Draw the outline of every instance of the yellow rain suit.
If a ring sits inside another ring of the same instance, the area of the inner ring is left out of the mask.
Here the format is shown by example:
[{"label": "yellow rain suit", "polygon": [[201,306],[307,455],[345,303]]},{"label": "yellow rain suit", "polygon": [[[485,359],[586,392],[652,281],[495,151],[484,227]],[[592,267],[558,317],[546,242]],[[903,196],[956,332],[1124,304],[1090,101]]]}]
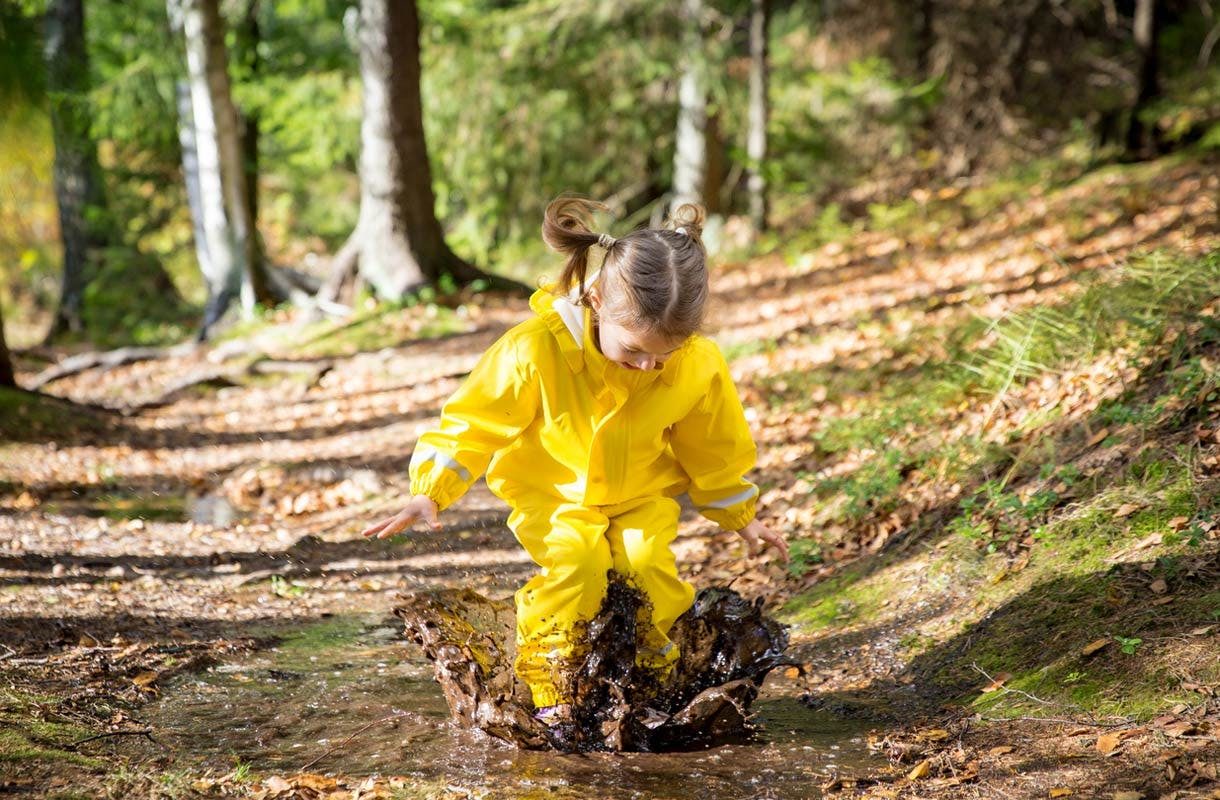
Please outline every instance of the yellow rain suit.
[{"label": "yellow rain suit", "polygon": [[555,680],[555,667],[571,654],[580,623],[594,617],[606,592],[608,570],[615,569],[647,594],[652,604],[652,624],[637,660],[642,665],[666,671],[678,656],[667,635],[673,623],[693,602],[693,588],[678,577],[670,545],[676,534],[680,506],[674,498],[687,491],[702,515],[730,530],[740,530],[754,518],[758,488],[743,477],[755,464],[756,450],[725,361],[715,343],[693,335],[657,371],[630,370],[606,359],[595,345],[591,311],[542,289],[530,299],[537,316],[512,328],[485,353],[461,388],[445,404],[438,428],[421,436],[410,463],[411,492],[429,496],[442,510],[458,499],[485,470],[488,488],[511,507],[508,525],[541,571],[515,594],[517,610],[517,674],[530,686],[536,707],[567,702]]}]

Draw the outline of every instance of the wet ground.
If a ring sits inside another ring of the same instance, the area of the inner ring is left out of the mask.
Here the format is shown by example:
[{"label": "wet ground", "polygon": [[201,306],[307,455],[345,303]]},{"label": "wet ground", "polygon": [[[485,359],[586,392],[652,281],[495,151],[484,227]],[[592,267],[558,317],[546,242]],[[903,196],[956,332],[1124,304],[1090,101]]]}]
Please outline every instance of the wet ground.
[{"label": "wet ground", "polygon": [[309,770],[354,775],[398,775],[487,798],[568,797],[642,798],[809,798],[841,768],[853,772],[884,761],[869,754],[864,738],[866,724],[812,711],[790,696],[764,694],[754,708],[760,732],[750,739],[688,752],[566,755],[520,750],[452,722],[442,694],[418,648],[406,643],[394,617],[338,616],[293,630],[276,646],[178,678],[164,688],[162,698],[145,710],[147,720],[178,766],[224,771],[245,763],[254,770],[281,773]]}]

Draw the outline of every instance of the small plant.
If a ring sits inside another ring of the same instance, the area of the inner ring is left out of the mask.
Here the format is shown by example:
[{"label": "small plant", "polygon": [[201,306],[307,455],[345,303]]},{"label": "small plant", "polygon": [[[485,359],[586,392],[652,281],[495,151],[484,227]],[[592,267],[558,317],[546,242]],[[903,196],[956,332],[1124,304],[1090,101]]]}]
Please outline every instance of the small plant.
[{"label": "small plant", "polygon": [[809,571],[811,567],[823,562],[822,549],[820,543],[812,539],[803,538],[794,540],[791,544],[789,557],[788,572],[795,577],[800,577]]},{"label": "small plant", "polygon": [[290,582],[281,576],[274,574],[271,578],[271,590],[274,595],[284,598],[294,598],[303,596],[306,592],[306,588],[294,582]]},{"label": "small plant", "polygon": [[1113,638],[1119,643],[1121,651],[1127,655],[1134,655],[1139,646],[1143,643],[1141,638],[1117,636]]},{"label": "small plant", "polygon": [[973,541],[984,541],[990,532],[990,528],[981,522],[973,520],[968,514],[964,513],[952,519],[945,529],[951,534],[958,535]]}]

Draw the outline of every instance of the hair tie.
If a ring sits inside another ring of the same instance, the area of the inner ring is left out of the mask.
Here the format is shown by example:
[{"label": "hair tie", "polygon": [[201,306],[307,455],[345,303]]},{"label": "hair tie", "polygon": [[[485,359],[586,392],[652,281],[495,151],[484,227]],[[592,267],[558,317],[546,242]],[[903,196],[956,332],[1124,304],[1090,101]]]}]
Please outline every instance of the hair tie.
[{"label": "hair tie", "polygon": [[613,237],[605,233],[600,233],[598,239],[598,244],[605,249],[609,249],[618,241]]},{"label": "hair tie", "polygon": [[675,229],[676,233],[690,236],[685,226],[680,226]]}]

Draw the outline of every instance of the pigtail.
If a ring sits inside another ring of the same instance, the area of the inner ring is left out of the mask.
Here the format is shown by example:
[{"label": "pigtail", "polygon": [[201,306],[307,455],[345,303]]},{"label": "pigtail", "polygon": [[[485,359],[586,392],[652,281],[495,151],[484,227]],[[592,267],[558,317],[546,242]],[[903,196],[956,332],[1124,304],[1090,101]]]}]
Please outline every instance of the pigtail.
[{"label": "pigtail", "polygon": [[675,208],[671,213],[668,220],[668,227],[678,233],[688,236],[693,244],[697,245],[700,249],[704,248],[701,236],[706,215],[704,208],[696,204],[684,203]]},{"label": "pigtail", "polygon": [[542,238],[551,249],[569,256],[558,283],[559,291],[567,293],[575,286],[579,287],[579,297],[584,298],[586,291],[585,281],[587,277],[589,249],[600,242],[603,236],[593,232],[591,226],[593,210],[608,210],[605,204],[586,198],[574,196],[562,196],[550,202],[545,211],[542,227]]}]

